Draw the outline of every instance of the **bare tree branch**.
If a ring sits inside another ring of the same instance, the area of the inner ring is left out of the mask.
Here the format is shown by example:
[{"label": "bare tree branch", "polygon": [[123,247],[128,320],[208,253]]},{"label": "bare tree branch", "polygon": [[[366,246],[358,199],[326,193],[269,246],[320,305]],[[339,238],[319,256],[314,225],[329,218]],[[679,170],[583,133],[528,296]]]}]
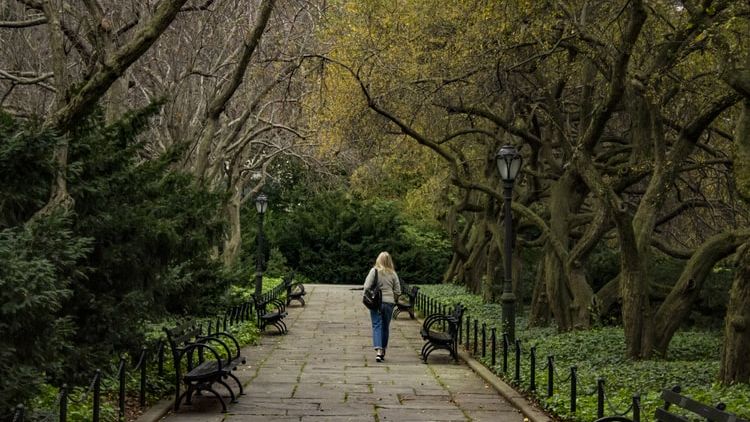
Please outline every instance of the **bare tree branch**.
[{"label": "bare tree branch", "polygon": [[37,84],[53,77],[54,75],[51,71],[37,76],[31,77],[27,77],[18,75],[14,75],[6,71],[0,70],[0,79],[5,79],[10,80],[17,84],[24,85]]},{"label": "bare tree branch", "polygon": [[46,24],[47,22],[47,18],[43,16],[32,18],[27,20],[19,21],[0,21],[0,27],[7,28],[26,28]]},{"label": "bare tree branch", "polygon": [[48,119],[47,123],[53,126],[61,128],[66,127],[89,111],[90,107],[97,102],[107,90],[122,74],[136,60],[151,46],[164,31],[176,16],[180,8],[187,0],[162,0],[150,21],[139,30],[128,43],[116,51],[112,57],[107,57],[97,72],[84,83],[80,90],[63,108],[58,110]]}]

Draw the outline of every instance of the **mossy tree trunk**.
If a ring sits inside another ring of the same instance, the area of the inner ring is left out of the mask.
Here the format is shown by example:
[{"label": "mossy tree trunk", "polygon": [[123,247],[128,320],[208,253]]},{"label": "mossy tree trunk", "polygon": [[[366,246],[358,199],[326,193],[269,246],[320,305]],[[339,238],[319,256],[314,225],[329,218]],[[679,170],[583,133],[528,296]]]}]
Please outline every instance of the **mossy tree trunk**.
[{"label": "mossy tree trunk", "polygon": [[750,352],[750,243],[746,243],[737,254],[737,265],[729,300],[724,329],[724,338],[719,377],[720,381],[725,384],[742,383],[750,383],[750,360],[748,356]]},{"label": "mossy tree trunk", "polygon": [[[729,384],[739,382],[750,383],[750,323],[750,242],[746,242],[741,248],[737,255],[737,266],[725,317],[724,338],[719,378],[722,383]],[[745,60],[746,66],[742,71],[730,72],[728,81],[735,90],[744,96],[742,113],[735,130],[734,175],[738,190],[745,201],[750,203],[750,55]]]},{"label": "mossy tree trunk", "polygon": [[744,230],[738,232],[722,233],[713,237],[704,243],[693,255],[684,268],[677,282],[657,311],[654,317],[655,325],[654,329],[655,343],[655,351],[664,357],[667,353],[667,348],[674,334],[691,311],[693,305],[697,299],[706,279],[716,264],[736,251],[737,247],[750,239],[750,231]]}]

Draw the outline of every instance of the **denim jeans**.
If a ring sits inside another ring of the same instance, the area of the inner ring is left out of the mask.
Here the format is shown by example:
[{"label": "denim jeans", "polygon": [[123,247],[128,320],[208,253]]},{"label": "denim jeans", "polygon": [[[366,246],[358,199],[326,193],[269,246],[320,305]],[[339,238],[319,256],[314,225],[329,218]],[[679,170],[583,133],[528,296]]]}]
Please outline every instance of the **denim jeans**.
[{"label": "denim jeans", "polygon": [[374,310],[370,310],[370,314],[372,323],[372,327],[373,347],[376,349],[384,349],[388,347],[389,333],[389,327],[393,310],[395,305],[392,303],[384,303],[381,304],[380,312]]}]

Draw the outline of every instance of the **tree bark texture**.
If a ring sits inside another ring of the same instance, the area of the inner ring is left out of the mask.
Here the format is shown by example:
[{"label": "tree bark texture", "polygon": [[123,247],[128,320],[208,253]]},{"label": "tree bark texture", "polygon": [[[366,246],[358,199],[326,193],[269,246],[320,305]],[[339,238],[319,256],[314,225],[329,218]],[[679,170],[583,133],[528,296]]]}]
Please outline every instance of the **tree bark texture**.
[{"label": "tree bark texture", "polygon": [[235,265],[239,256],[242,239],[241,221],[240,217],[241,199],[241,192],[235,191],[229,199],[225,207],[229,227],[222,255],[225,267],[230,268]]},{"label": "tree bark texture", "polygon": [[736,271],[730,295],[724,329],[724,338],[719,377],[720,381],[725,384],[742,383],[750,382],[750,340],[750,243],[746,243],[738,253]]},{"label": "tree bark texture", "polygon": [[684,268],[677,282],[655,314],[654,321],[655,351],[661,355],[666,356],[669,343],[684,319],[688,316],[693,305],[697,299],[706,279],[714,267],[716,263],[734,253],[738,246],[750,239],[750,232],[746,231],[723,233],[713,237],[703,244],[693,255]]}]

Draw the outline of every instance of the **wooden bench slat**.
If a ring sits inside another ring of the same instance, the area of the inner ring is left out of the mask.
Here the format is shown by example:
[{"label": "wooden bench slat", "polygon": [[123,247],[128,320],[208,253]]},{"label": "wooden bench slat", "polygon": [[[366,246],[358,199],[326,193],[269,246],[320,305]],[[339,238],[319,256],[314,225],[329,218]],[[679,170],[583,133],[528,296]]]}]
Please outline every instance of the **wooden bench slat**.
[{"label": "wooden bench slat", "polygon": [[737,420],[735,415],[722,411],[716,408],[697,401],[668,389],[662,391],[661,398],[666,402],[673,404],[696,414],[713,422],[729,422],[733,420]]},{"label": "wooden bench slat", "polygon": [[690,422],[689,420],[683,417],[670,413],[662,408],[658,408],[655,412],[655,420],[662,422]]}]

